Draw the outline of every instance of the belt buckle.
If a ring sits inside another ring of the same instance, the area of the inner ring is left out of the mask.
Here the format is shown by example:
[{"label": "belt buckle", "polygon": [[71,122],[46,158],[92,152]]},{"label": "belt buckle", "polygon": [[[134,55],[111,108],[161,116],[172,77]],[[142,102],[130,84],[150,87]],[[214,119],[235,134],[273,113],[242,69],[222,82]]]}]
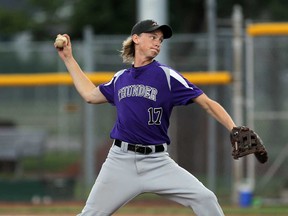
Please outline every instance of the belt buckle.
[{"label": "belt buckle", "polygon": [[139,145],[135,144],[135,148],[134,151],[137,152],[139,148]]},{"label": "belt buckle", "polygon": [[146,155],[152,153],[152,149],[149,147],[144,146],[136,144],[135,147],[135,152],[141,153]]},{"label": "belt buckle", "polygon": [[135,147],[135,152],[142,153],[140,149],[141,149],[141,145],[136,144]]}]

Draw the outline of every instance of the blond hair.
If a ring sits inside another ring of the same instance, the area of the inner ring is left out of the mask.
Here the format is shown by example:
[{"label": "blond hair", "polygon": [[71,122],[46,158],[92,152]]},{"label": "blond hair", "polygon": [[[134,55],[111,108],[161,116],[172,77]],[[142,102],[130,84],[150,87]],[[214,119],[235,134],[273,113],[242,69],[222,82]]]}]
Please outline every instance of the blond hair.
[{"label": "blond hair", "polygon": [[123,63],[132,63],[134,62],[135,52],[135,46],[133,40],[131,36],[130,36],[125,40],[123,41],[122,46],[122,50],[120,51],[122,59],[123,59]]}]

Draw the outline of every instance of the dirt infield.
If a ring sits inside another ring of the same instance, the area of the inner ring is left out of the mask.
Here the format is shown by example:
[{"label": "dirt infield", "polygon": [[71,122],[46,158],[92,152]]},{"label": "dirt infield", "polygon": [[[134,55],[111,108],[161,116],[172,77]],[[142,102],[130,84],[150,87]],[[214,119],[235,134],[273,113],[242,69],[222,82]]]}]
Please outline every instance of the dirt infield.
[{"label": "dirt infield", "polygon": [[[84,202],[57,202],[59,203],[43,204],[33,205],[29,203],[0,203],[0,216],[14,216],[16,215],[21,216],[27,215],[32,216],[49,216],[53,215],[64,216],[74,216],[78,214],[84,206]],[[117,216],[167,216],[175,215],[173,216],[196,215],[189,209],[174,203],[169,202],[141,201],[132,202],[123,207],[117,211],[114,215]],[[242,208],[228,206],[224,206],[223,209],[226,216],[258,216],[262,215],[269,216],[273,216],[277,215],[281,216],[288,215],[288,206],[266,207],[261,207],[257,208],[253,207],[244,209]]]}]

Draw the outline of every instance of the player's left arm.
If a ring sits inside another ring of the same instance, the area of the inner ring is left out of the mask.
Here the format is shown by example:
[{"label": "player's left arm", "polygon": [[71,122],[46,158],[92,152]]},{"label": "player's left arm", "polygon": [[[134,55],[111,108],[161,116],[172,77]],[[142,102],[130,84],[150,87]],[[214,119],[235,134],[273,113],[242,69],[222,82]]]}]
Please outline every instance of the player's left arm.
[{"label": "player's left arm", "polygon": [[231,117],[221,105],[217,102],[211,99],[204,93],[199,96],[196,98],[192,100],[199,105],[205,110],[213,117],[230,131],[236,126],[234,122]]}]

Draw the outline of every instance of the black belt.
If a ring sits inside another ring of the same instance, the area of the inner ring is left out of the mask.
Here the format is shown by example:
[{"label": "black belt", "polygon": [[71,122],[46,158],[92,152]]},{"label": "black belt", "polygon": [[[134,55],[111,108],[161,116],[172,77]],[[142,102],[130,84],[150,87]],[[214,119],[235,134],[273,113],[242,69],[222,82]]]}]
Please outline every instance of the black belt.
[{"label": "black belt", "polygon": [[[147,155],[148,154],[152,153],[153,151],[151,147],[147,146],[140,145],[134,144],[129,144],[128,142],[128,147],[126,148],[130,151],[131,151]],[[166,151],[165,150],[165,148],[163,144],[159,145],[155,145],[155,153],[160,152]],[[114,145],[115,145],[121,148],[122,142],[121,140],[115,139]]]}]

